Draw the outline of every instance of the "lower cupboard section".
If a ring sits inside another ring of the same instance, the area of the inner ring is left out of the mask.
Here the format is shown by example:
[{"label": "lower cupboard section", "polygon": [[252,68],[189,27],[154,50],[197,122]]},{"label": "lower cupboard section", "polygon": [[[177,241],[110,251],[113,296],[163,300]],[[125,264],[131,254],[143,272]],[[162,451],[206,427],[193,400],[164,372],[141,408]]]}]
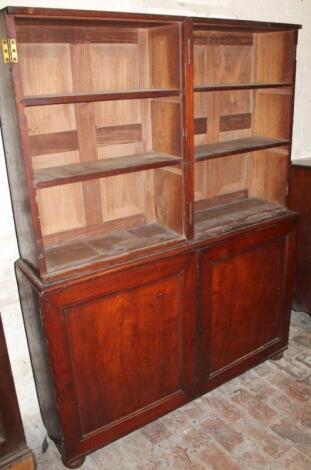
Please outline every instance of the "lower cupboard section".
[{"label": "lower cupboard section", "polygon": [[23,312],[42,416],[49,435],[57,443],[65,464],[71,468],[81,465],[86,454],[159,417],[260,362],[283,351],[287,347],[289,326],[293,264],[295,247],[296,219],[288,217],[278,222],[227,237],[223,240],[188,253],[171,256],[134,267],[107,273],[92,273],[79,279],[42,286],[21,261],[17,263],[17,274]]},{"label": "lower cupboard section", "polygon": [[200,367],[198,372],[200,393],[204,393],[231,378],[236,376],[265,359],[275,355],[287,347],[289,330],[293,275],[293,268],[296,240],[296,232],[289,232],[277,226],[261,231],[254,231],[241,237],[230,239],[200,252],[199,263],[199,318],[200,330],[199,349]]},{"label": "lower cupboard section", "polygon": [[[195,397],[195,275],[194,255],[176,257],[108,275],[104,275],[48,292],[41,293],[40,307],[23,305],[29,343],[35,343],[29,317],[42,314],[42,334],[47,340],[47,360],[51,365],[50,374],[55,402],[50,399],[50,405],[43,418],[58,411],[60,436],[58,440],[65,464],[70,465],[82,455],[119,437],[187,402]],[[19,271],[19,283],[21,291],[28,290],[28,295],[35,299],[38,295]],[[46,390],[42,387],[38,391],[40,401],[46,401]],[[58,431],[46,424],[50,435],[55,438]],[[36,380],[40,384],[42,377],[37,369]],[[36,312],[30,312],[29,308],[37,308]]]}]

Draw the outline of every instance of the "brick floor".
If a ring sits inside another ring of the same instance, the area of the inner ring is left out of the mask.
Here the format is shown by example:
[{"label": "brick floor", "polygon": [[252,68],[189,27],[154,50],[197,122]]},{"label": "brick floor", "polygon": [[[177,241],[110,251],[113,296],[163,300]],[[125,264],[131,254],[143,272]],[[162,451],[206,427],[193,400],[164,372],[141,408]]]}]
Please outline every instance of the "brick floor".
[{"label": "brick floor", "polygon": [[[289,348],[280,361],[268,361],[195,401],[100,450],[88,456],[82,470],[136,470],[163,470],[167,469],[186,470],[214,469],[219,470],[257,469],[288,470],[311,470],[311,317],[302,313],[293,313]],[[34,419],[26,427],[27,436],[32,443],[36,440],[35,448],[39,470],[59,470],[64,468],[60,461],[59,455],[52,441],[45,455],[41,453],[38,438],[38,428],[41,424]]]}]

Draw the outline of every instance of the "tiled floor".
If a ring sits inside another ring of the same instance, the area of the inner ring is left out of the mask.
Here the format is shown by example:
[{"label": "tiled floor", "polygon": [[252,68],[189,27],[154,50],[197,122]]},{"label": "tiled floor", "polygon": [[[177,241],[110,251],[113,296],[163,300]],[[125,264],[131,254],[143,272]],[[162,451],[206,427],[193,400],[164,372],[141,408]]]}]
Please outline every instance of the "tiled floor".
[{"label": "tiled floor", "polygon": [[[238,469],[311,470],[311,317],[301,313],[293,313],[292,318],[290,346],[283,359],[277,362],[268,361],[245,374],[197,400],[87,457],[83,470],[162,470],[169,469],[184,470],[189,469],[198,470],[205,469],[234,470]],[[42,454],[40,447],[45,433],[34,400],[29,405],[30,391],[28,397],[28,406],[24,403],[23,415],[28,441],[36,453],[39,470],[59,470],[64,468],[52,441],[46,453]],[[24,386],[32,387],[24,376]]]}]

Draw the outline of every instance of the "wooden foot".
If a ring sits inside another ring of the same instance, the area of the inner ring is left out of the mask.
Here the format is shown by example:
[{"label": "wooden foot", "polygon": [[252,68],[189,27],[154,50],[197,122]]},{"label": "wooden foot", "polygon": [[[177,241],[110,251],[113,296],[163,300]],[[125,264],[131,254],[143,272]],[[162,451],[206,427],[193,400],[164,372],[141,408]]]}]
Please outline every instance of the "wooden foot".
[{"label": "wooden foot", "polygon": [[282,359],[282,358],[284,354],[283,350],[282,352],[278,353],[272,357],[271,356],[271,360],[276,361]]},{"label": "wooden foot", "polygon": [[83,465],[84,462],[86,458],[85,456],[82,457],[76,460],[70,461],[64,461],[66,460],[62,459],[63,464],[68,468],[73,469],[78,468]]},{"label": "wooden foot", "polygon": [[42,444],[42,453],[45,453],[47,450],[49,446],[49,445],[48,441],[47,436],[46,436]]}]

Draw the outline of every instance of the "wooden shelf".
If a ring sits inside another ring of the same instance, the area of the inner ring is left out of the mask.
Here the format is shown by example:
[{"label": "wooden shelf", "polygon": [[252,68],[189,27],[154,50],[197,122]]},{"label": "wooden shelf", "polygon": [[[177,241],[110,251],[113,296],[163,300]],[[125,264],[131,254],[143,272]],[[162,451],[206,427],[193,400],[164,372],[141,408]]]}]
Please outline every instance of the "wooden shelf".
[{"label": "wooden shelf", "polygon": [[34,172],[34,186],[37,188],[43,188],[99,178],[157,168],[175,165],[181,162],[181,158],[157,152],[151,152],[152,153],[130,155],[128,156],[90,161],[40,169]]},{"label": "wooden shelf", "polygon": [[200,161],[231,155],[245,153],[253,151],[265,149],[282,146],[290,144],[290,141],[286,139],[279,139],[267,138],[259,136],[239,139],[196,146],[195,149],[195,160]]},{"label": "wooden shelf", "polygon": [[76,93],[60,94],[62,95],[55,94],[32,96],[25,96],[23,102],[26,107],[47,105],[66,104],[70,104],[88,102],[123,100],[149,98],[157,98],[175,96],[180,96],[181,92],[179,89],[143,89],[139,90],[117,91],[89,93]]},{"label": "wooden shelf", "polygon": [[205,209],[198,208],[195,212],[195,238],[197,239],[210,237],[227,233],[233,230],[236,230],[255,223],[259,223],[263,221],[286,213],[286,209],[279,205],[267,201],[254,198],[248,198],[234,202],[223,204]]},{"label": "wooden shelf", "polygon": [[259,83],[248,83],[226,84],[209,84],[197,86],[194,87],[194,92],[201,92],[218,91],[230,90],[253,89],[257,89],[280,88],[292,87],[292,83],[266,83],[263,82]]},{"label": "wooden shelf", "polygon": [[45,255],[49,273],[60,271],[79,265],[102,260],[109,259],[147,248],[152,246],[183,239],[181,235],[157,223],[140,225],[132,228],[115,230],[108,233],[102,232],[100,236],[98,230],[96,236],[83,239],[75,239],[59,246],[54,246],[45,249]]}]

